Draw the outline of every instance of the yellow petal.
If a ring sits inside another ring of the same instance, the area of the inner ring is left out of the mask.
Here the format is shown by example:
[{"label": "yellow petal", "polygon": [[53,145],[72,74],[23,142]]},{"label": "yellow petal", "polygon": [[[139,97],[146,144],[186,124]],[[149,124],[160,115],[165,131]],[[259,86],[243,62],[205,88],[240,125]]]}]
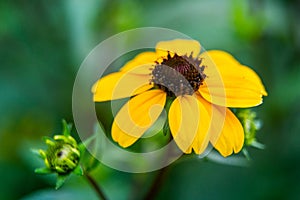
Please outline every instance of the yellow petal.
[{"label": "yellow petal", "polygon": [[243,145],[244,141],[244,131],[242,126],[239,121],[235,116],[228,108],[220,106],[214,105],[208,102],[201,97],[197,96],[199,101],[202,103],[211,117],[211,122],[210,126],[209,133],[210,140],[213,146],[224,156],[228,156],[233,152],[238,153],[241,149]]},{"label": "yellow petal", "polygon": [[140,94],[134,97],[127,102],[120,110],[117,114],[114,120],[112,127],[112,136],[113,140],[119,143],[123,147],[127,147],[131,145],[139,139],[143,134],[157,119],[161,113],[163,109],[166,99],[166,93],[160,90],[151,90]]},{"label": "yellow petal", "polygon": [[207,76],[202,86],[200,86],[199,90],[202,96],[208,101],[214,104],[229,107],[249,107],[256,106],[262,103],[262,96],[267,94],[261,81],[257,74],[251,69],[245,66],[240,65],[233,57],[226,53],[221,51],[213,51],[213,54],[209,51],[201,55],[203,59],[203,63],[206,67],[204,72]]},{"label": "yellow petal", "polygon": [[148,68],[153,68],[156,63],[155,62],[158,58],[157,54],[154,52],[144,52],[139,54],[135,57],[135,58],[126,63],[121,69],[121,71],[127,71],[131,70],[136,67],[143,65],[147,65],[150,67]]},{"label": "yellow petal", "polygon": [[208,139],[207,135],[208,125],[209,116],[205,109],[194,96],[187,95],[183,96],[180,96],[175,99],[172,104],[170,108],[168,116],[169,116],[169,124],[172,135],[176,143],[181,150],[185,153],[191,153],[192,149],[198,154],[202,153],[205,149],[208,143]]},{"label": "yellow petal", "polygon": [[224,115],[223,111],[224,107],[217,106],[218,111],[220,112],[215,114],[219,114],[219,118],[225,118],[224,125],[223,123],[223,128],[220,135],[217,130],[214,135],[213,133],[210,140],[212,144],[221,154],[221,155],[225,157],[230,155],[234,152],[235,153],[237,153],[242,149],[244,141],[244,132],[243,128],[241,124],[234,114],[227,108],[225,114],[225,116]]},{"label": "yellow petal", "polygon": [[212,124],[211,116],[207,110],[204,104],[199,101],[200,97],[196,94],[193,95],[197,98],[197,100],[198,108],[200,112],[199,120],[198,125],[197,133],[192,145],[192,147],[194,151],[196,154],[200,154],[203,153],[207,146],[209,142],[210,136],[210,127]]},{"label": "yellow petal", "polygon": [[214,105],[204,99],[200,94],[196,92],[194,95],[195,95],[197,99],[204,109],[208,115],[210,117],[206,120],[205,125],[206,126],[208,126],[208,129],[207,134],[209,138],[214,137],[219,137],[222,131],[224,122],[225,122],[226,110],[227,108]]},{"label": "yellow petal", "polygon": [[[218,50],[211,50],[206,52],[210,55],[210,57],[222,72],[221,72],[223,75],[224,71],[226,71],[232,66],[236,66],[236,67],[240,66],[240,65],[244,67],[243,71],[246,71],[242,73],[248,74],[248,78],[251,77],[253,82],[258,86],[256,87],[260,87],[261,91],[264,96],[267,96],[267,93],[261,80],[259,76],[250,68],[246,66],[241,65],[232,55],[226,52]],[[235,68],[233,68],[232,71],[240,70],[241,69]],[[230,69],[229,72],[231,72]]]},{"label": "yellow petal", "polygon": [[[154,86],[150,84],[151,75],[150,74],[149,66],[143,65],[128,71],[112,73],[102,78],[95,83],[91,91],[94,93],[94,101],[99,102],[117,99],[133,96],[142,92],[148,90]],[[145,71],[148,70],[148,73],[141,73],[141,71]]]},{"label": "yellow petal", "polygon": [[221,64],[225,64],[229,66],[234,65],[239,65],[240,63],[230,54],[224,51],[216,50],[209,50],[205,53],[208,53],[210,57],[214,62],[217,65]]},{"label": "yellow petal", "polygon": [[166,56],[168,53],[168,51],[174,53],[176,53],[181,56],[185,55],[189,55],[188,56],[192,53],[193,57],[197,57],[200,52],[200,45],[198,41],[194,40],[176,39],[175,40],[165,41],[164,41],[157,43],[156,48],[157,53],[162,56]]}]

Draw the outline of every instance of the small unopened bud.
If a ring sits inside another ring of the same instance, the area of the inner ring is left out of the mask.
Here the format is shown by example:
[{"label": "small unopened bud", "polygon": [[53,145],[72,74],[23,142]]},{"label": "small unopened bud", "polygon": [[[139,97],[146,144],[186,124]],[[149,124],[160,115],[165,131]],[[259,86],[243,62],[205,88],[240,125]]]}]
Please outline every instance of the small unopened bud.
[{"label": "small unopened bud", "polygon": [[74,173],[80,175],[84,174],[79,164],[82,148],[78,145],[76,141],[70,134],[71,126],[64,121],[63,122],[63,135],[55,135],[53,138],[45,137],[44,140],[49,149],[45,150],[33,150],[33,152],[38,154],[44,160],[45,166],[44,168],[39,168],[34,171],[37,173],[46,174],[53,173],[57,173],[58,175],[56,184],[56,188],[59,188],[64,182],[66,178],[70,173]]},{"label": "small unopened bud", "polygon": [[257,119],[256,112],[253,111],[249,109],[244,109],[246,110],[240,110],[237,112],[237,116],[241,122],[242,125],[244,129],[245,137],[245,145],[247,146],[251,146],[261,149],[265,148],[264,147],[264,145],[258,142],[257,141],[256,136],[257,132],[261,127],[261,121]]},{"label": "small unopened bud", "polygon": [[56,172],[60,174],[66,174],[72,172],[77,166],[79,162],[80,156],[80,152],[77,145],[71,144],[70,142],[62,140],[55,140],[54,142],[50,144],[46,152],[44,153],[46,154],[45,163],[51,170]]}]

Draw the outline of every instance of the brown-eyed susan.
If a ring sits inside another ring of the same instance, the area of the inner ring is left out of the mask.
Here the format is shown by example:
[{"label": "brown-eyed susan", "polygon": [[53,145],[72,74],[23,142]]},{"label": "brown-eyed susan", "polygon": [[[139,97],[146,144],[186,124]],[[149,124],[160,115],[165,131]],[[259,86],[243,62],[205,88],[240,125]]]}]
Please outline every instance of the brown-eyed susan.
[{"label": "brown-eyed susan", "polygon": [[193,151],[197,154],[201,154],[210,142],[224,157],[238,152],[243,148],[244,138],[244,131],[240,122],[228,107],[235,108],[253,107],[262,103],[262,97],[268,95],[258,75],[248,67],[241,64],[232,56],[224,51],[214,50],[201,52],[201,46],[196,40],[190,40],[176,39],[157,43],[155,52],[144,52],[139,54],[132,60],[128,62],[117,72],[108,75],[98,80],[93,87],[94,101],[99,102],[131,97],[127,103],[120,109],[114,119],[111,130],[113,140],[123,147],[128,147],[137,141],[156,121],[164,109],[168,112],[168,123],[171,134],[177,145],[185,154]]}]

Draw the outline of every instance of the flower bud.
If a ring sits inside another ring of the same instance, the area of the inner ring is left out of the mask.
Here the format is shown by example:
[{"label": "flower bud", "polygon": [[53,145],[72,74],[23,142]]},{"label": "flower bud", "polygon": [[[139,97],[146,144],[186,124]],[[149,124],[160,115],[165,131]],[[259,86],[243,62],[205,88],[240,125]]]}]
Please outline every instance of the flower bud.
[{"label": "flower bud", "polygon": [[[68,138],[64,136],[59,135],[59,140],[55,137],[53,137],[57,140],[49,142],[46,142],[48,144],[48,148],[46,152],[45,151],[46,156],[44,160],[45,163],[47,167],[48,167],[53,171],[58,173],[59,174],[66,174],[72,172],[77,166],[79,162],[80,156],[80,152],[78,148],[78,146],[76,142],[75,143]],[[71,136],[68,137],[70,137],[75,141]]]},{"label": "flower bud", "polygon": [[244,129],[245,137],[245,145],[247,146],[251,146],[261,149],[265,148],[264,147],[264,145],[258,142],[257,141],[256,136],[257,132],[261,127],[261,121],[257,119],[256,112],[249,109],[242,109],[244,110],[240,110],[237,112],[237,116],[241,122],[242,125]]}]

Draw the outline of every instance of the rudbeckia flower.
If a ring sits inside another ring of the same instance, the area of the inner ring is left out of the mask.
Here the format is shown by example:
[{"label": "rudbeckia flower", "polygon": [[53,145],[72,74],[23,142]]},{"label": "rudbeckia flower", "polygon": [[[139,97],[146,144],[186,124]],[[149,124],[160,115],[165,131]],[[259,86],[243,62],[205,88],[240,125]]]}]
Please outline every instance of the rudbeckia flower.
[{"label": "rudbeckia flower", "polygon": [[202,154],[210,142],[224,157],[238,152],[242,149],[244,141],[244,131],[240,122],[229,108],[240,108],[257,106],[262,103],[262,97],[268,95],[258,75],[248,67],[241,64],[230,54],[219,50],[200,52],[201,46],[197,41],[193,40],[176,39],[157,43],[155,52],[144,52],[139,54],[132,60],[126,63],[118,72],[112,73],[98,80],[92,88],[95,103],[129,97],[129,101],[119,110],[114,119],[111,130],[113,140],[124,148],[133,145],[154,123],[165,108],[168,113],[168,123],[171,134],[177,145],[184,153],[191,153]]}]

